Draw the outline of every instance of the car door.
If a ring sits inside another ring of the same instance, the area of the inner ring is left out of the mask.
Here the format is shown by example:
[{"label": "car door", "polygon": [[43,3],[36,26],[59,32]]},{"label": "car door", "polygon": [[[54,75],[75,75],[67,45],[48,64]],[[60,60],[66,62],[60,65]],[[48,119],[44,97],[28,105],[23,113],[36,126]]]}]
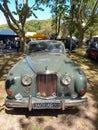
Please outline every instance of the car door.
[{"label": "car door", "polygon": [[98,50],[97,43],[95,43],[91,44],[90,54],[91,56],[92,57],[96,59],[96,57],[98,54]]}]

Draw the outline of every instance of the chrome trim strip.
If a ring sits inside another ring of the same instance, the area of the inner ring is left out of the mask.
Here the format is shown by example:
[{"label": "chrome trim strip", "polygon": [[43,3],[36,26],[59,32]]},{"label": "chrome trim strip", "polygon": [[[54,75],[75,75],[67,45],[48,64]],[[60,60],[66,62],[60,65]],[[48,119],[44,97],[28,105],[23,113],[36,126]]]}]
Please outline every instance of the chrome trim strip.
[{"label": "chrome trim strip", "polygon": [[37,73],[34,68],[28,56],[26,56],[26,60],[29,66],[34,73]]},{"label": "chrome trim strip", "polygon": [[57,97],[58,96],[52,96],[46,97],[38,96],[36,97],[44,100],[46,100],[53,99]]},{"label": "chrome trim strip", "polygon": [[45,75],[52,74],[56,74],[58,73],[53,71],[47,70],[45,71],[36,73],[39,74],[47,74]]}]

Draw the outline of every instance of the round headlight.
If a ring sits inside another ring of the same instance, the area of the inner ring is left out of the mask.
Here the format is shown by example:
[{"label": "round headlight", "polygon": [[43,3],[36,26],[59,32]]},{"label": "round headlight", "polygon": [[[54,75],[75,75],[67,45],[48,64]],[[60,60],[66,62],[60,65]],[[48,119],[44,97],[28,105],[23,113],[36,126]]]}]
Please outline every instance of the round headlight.
[{"label": "round headlight", "polygon": [[66,76],[65,74],[61,80],[63,85],[69,85],[71,81],[71,77],[70,76],[66,74]]},{"label": "round headlight", "polygon": [[25,75],[22,77],[22,81],[23,85],[30,85],[32,83],[32,79],[29,75]]}]

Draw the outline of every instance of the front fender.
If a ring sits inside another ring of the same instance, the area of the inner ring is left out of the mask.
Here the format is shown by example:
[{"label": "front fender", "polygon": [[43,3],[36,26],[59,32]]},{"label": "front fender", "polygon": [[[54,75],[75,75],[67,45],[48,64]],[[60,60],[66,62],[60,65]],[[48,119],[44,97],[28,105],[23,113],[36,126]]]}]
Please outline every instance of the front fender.
[{"label": "front fender", "polygon": [[80,77],[79,75],[75,81],[75,88],[77,92],[79,95],[80,96],[82,96],[86,93],[87,89],[87,80],[85,76],[86,75],[81,75]]}]

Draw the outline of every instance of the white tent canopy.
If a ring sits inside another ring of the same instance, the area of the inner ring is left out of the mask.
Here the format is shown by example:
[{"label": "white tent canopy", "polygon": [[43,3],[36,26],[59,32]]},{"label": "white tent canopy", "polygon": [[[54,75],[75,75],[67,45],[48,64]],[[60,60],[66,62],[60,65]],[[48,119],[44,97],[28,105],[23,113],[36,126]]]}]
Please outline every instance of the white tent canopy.
[{"label": "white tent canopy", "polygon": [[37,33],[35,32],[28,32],[24,35],[27,37],[31,36]]}]

